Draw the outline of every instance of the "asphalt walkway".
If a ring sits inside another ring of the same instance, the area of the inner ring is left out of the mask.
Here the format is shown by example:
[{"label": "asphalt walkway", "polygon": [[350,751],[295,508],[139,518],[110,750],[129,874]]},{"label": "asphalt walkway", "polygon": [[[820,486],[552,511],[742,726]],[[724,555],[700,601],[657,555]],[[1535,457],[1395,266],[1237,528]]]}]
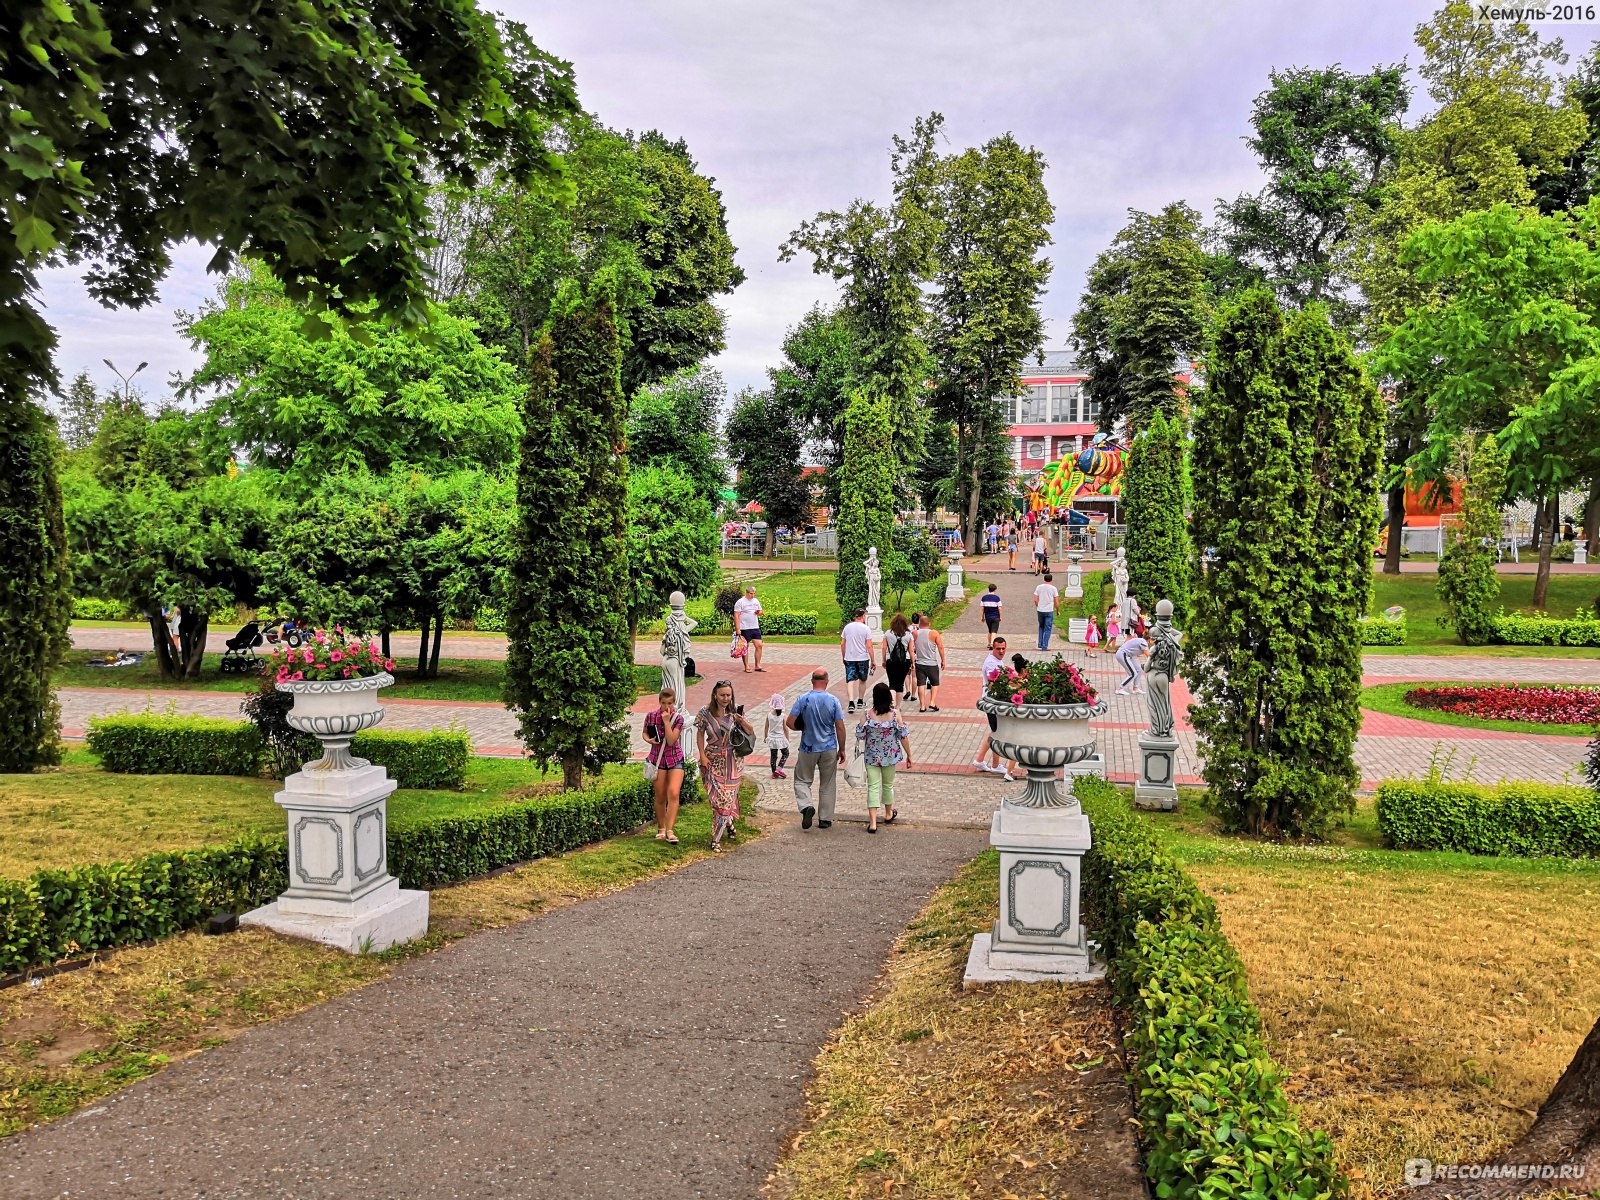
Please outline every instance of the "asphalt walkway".
[{"label": "asphalt walkway", "polygon": [[287,1197],[461,1197],[748,1198],[756,1196],[800,1114],[811,1062],[832,1031],[867,995],[897,936],[935,888],[984,845],[977,833],[895,826],[871,838],[853,824],[805,834],[788,824],[752,845],[624,891],[470,938],[406,964],[390,978],[190,1058],[72,1118],[0,1142],[0,1195],[6,1198]]}]

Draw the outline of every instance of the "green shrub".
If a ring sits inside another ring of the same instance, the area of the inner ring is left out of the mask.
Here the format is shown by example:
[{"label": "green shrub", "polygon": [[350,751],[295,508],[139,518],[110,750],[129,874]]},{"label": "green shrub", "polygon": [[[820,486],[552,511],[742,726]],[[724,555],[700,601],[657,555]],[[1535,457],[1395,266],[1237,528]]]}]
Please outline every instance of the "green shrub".
[{"label": "green shrub", "polygon": [[131,613],[128,606],[118,601],[87,597],[75,597],[72,603],[72,618],[76,620],[93,620],[114,621],[134,619],[136,614]]},{"label": "green shrub", "polygon": [[371,729],[357,734],[352,740],[351,753],[384,767],[401,788],[460,790],[465,784],[467,767],[472,753],[472,741],[465,731],[453,729],[416,731]]},{"label": "green shrub", "polygon": [[258,772],[262,748],[260,733],[248,722],[206,717],[143,713],[89,718],[87,747],[99,756],[106,771],[117,773],[152,774],[226,775],[255,776]]},{"label": "green shrub", "polygon": [[[218,909],[239,913],[266,903],[287,887],[286,838],[245,839],[226,846],[149,855],[129,863],[98,864],[38,872],[25,882],[0,879],[0,974],[49,963],[68,956],[164,937],[198,925]],[[570,850],[633,829],[652,815],[652,789],[640,776],[633,775],[591,788],[497,807],[479,815],[439,818],[389,828],[387,839],[389,870],[407,888],[431,888],[459,882],[504,866]],[[686,781],[684,800],[696,799],[701,793]]]},{"label": "green shrub", "polygon": [[931,615],[944,601],[944,597],[947,586],[947,576],[942,571],[937,577],[928,580],[918,586],[914,594],[913,610]]},{"label": "green shrub", "polygon": [[783,635],[814,635],[817,631],[819,615],[815,610],[797,610],[782,612],[767,612],[762,615],[761,627],[764,634]]},{"label": "green shrub", "polygon": [[1494,642],[1510,645],[1545,645],[1600,646],[1600,620],[1592,613],[1585,612],[1566,620],[1551,617],[1519,614],[1502,614],[1492,620]]},{"label": "green shrub", "polygon": [[737,584],[726,584],[719,586],[713,597],[712,612],[726,624],[727,628],[731,630],[735,604],[743,597],[744,586]]},{"label": "green shrub", "polygon": [[1386,844],[1399,850],[1451,850],[1484,855],[1575,857],[1600,857],[1600,798],[1591,788],[1526,782],[1506,782],[1490,785],[1430,778],[1383,780],[1376,792],[1376,810],[1379,828]]},{"label": "green shrub", "polygon": [[1408,632],[1406,620],[1391,621],[1382,617],[1363,616],[1359,622],[1359,628],[1362,646],[1404,645],[1407,641]]},{"label": "green shrub", "polygon": [[1084,574],[1084,597],[1082,602],[1085,614],[1094,616],[1100,629],[1104,631],[1106,615],[1114,599],[1114,588],[1110,570],[1108,568]]},{"label": "green shrub", "polygon": [[1260,1033],[1258,1012],[1248,998],[1244,968],[1221,929],[1214,903],[1159,845],[1146,820],[1134,814],[1114,787],[1099,778],[1079,777],[1074,788],[1093,825],[1093,846],[1083,860],[1084,892],[1109,961],[1111,980],[1129,1016],[1126,1046],[1130,1052],[1147,1175],[1163,1198],[1325,1197],[1345,1191],[1327,1134],[1302,1128],[1284,1093],[1281,1074],[1269,1056]]}]

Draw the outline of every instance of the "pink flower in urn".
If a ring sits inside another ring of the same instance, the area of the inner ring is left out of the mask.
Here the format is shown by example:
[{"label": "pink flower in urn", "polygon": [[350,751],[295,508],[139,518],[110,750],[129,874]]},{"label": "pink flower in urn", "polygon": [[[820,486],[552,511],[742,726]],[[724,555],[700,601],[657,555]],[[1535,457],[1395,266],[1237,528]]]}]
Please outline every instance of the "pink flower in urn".
[{"label": "pink flower in urn", "polygon": [[303,671],[295,671],[291,677],[291,681],[301,681],[304,679],[304,675]]},{"label": "pink flower in urn", "polygon": [[394,660],[390,659],[386,659],[384,662],[384,670],[389,671],[394,670],[395,666]]},{"label": "pink flower in urn", "polygon": [[1011,701],[1014,704],[1020,704],[1024,702],[1024,694],[1021,692],[1017,692],[1012,694]]},{"label": "pink flower in urn", "polygon": [[320,644],[327,644],[327,636],[321,631],[317,631],[314,636],[315,641]]},{"label": "pink flower in urn", "polygon": [[335,649],[331,651],[329,656],[331,661],[336,662],[341,662],[344,656],[340,650]]},{"label": "pink flower in urn", "polygon": [[368,651],[375,660],[381,655],[381,647],[379,641],[373,640],[367,647]]}]

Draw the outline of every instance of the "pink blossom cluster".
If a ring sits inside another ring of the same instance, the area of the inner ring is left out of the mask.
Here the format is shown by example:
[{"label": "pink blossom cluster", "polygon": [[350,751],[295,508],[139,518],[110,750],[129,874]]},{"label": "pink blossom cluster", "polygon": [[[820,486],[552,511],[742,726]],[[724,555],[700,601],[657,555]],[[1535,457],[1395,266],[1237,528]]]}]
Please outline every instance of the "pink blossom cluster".
[{"label": "pink blossom cluster", "polygon": [[1097,690],[1083,677],[1076,664],[1065,661],[1058,653],[1052,661],[1028,663],[1020,670],[1010,666],[998,673],[988,686],[987,693],[991,699],[1018,704],[1091,704],[1097,699]]},{"label": "pink blossom cluster", "polygon": [[370,677],[395,668],[394,660],[383,655],[381,644],[376,640],[366,640],[336,624],[331,630],[317,628],[311,632],[308,643],[299,648],[281,646],[274,651],[266,668],[278,684],[316,679],[320,681]]}]

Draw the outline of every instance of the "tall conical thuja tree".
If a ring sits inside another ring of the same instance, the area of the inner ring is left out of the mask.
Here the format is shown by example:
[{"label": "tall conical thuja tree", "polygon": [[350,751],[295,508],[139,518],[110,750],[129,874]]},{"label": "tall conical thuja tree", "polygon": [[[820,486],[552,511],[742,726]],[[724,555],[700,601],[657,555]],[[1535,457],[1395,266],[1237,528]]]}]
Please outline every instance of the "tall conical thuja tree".
[{"label": "tall conical thuja tree", "polygon": [[0,772],[24,772],[60,761],[59,712],[51,680],[68,640],[70,616],[70,579],[60,490],[55,468],[55,435],[47,416],[19,390],[8,386],[0,396],[0,560],[6,564],[0,575]]},{"label": "tall conical thuja tree", "polygon": [[1202,740],[1204,776],[1226,826],[1256,833],[1316,834],[1353,805],[1353,789],[1360,780],[1352,753],[1360,722],[1360,619],[1368,606],[1377,512],[1373,499],[1382,444],[1381,406],[1376,389],[1318,306],[1285,318],[1265,289],[1250,289],[1222,312],[1207,361],[1208,383],[1195,405],[1193,540],[1196,548],[1215,548],[1217,559],[1196,589],[1185,671],[1196,698],[1190,716]]},{"label": "tall conical thuja tree", "polygon": [[847,621],[856,608],[866,606],[867,590],[863,564],[871,546],[878,547],[880,559],[888,560],[893,525],[895,459],[886,402],[857,392],[847,408],[842,470],[839,530],[839,569],[836,579],[836,594]]},{"label": "tall conical thuja tree", "polygon": [[1190,554],[1187,522],[1185,516],[1184,477],[1186,442],[1182,419],[1157,411],[1131,446],[1124,475],[1123,498],[1127,527],[1126,544],[1131,592],[1148,614],[1162,598],[1173,601],[1180,626],[1190,612]]},{"label": "tall conical thuja tree", "polygon": [[543,764],[560,763],[566,788],[581,786],[583,770],[626,758],[629,738],[623,720],[635,694],[628,625],[627,466],[622,454],[626,409],[620,386],[621,353],[610,301],[603,299],[573,305],[554,320],[533,350],[523,414],[524,431],[517,484],[518,520],[509,625],[506,700],[519,714],[519,732],[530,757]]}]

